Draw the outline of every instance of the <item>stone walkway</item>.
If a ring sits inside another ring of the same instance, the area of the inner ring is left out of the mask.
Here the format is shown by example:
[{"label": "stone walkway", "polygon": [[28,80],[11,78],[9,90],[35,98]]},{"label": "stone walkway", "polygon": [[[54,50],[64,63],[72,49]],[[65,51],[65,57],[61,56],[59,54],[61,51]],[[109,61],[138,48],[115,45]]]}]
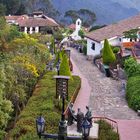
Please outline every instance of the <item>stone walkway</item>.
[{"label": "stone walkway", "polygon": [[93,65],[91,61],[86,60],[86,57],[82,54],[78,53],[77,50],[71,48],[71,57],[80,71],[88,81],[91,88],[90,98],[88,103],[89,105],[92,109],[93,114],[97,116],[105,116],[114,119],[140,119],[140,117],[138,117],[136,112],[129,108],[128,107],[125,97],[125,92],[122,90],[121,85],[121,81],[117,81],[107,77],[97,69],[97,67]]},{"label": "stone walkway", "polygon": [[118,122],[118,126],[120,135],[120,140],[139,140],[140,138],[140,132],[139,134],[140,128],[140,117],[138,117],[136,112],[129,108],[125,99],[125,93],[122,89],[121,81],[117,81],[110,78],[108,78],[98,70],[96,66],[93,65],[91,61],[86,60],[86,57],[82,54],[78,53],[75,49],[71,48],[71,55],[72,61],[74,65],[74,71],[73,73],[80,76],[82,80],[82,87],[74,105],[75,110],[79,107],[81,108],[84,113],[85,111],[85,105],[89,105],[91,107],[93,114],[93,116],[105,116],[114,119]]}]

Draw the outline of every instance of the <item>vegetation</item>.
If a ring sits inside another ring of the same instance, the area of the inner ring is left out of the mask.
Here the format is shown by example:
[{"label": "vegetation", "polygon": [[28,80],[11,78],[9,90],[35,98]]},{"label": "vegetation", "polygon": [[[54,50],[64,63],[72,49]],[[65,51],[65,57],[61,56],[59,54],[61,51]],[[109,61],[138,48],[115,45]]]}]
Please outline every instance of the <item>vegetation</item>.
[{"label": "vegetation", "polygon": [[137,76],[135,75],[140,75],[140,64],[138,64],[134,58],[130,57],[131,58],[126,59],[124,64],[124,68],[126,72],[128,77]]},{"label": "vegetation", "polygon": [[84,38],[85,33],[84,33],[83,29],[80,29],[79,33],[78,31],[78,35],[82,38]]},{"label": "vegetation", "polygon": [[103,62],[104,64],[108,65],[112,63],[116,60],[116,58],[113,52],[109,43],[107,39],[105,39],[104,42],[104,46],[102,54]]},{"label": "vegetation", "polygon": [[[47,72],[38,83],[33,93],[33,96],[29,99],[28,103],[25,108],[20,115],[15,127],[12,131],[11,134],[12,139],[22,137],[19,139],[25,139],[28,137],[29,139],[27,140],[31,140],[36,133],[35,118],[41,114],[45,117],[46,123],[46,132],[51,133],[57,133],[58,131],[58,124],[60,119],[61,111],[55,106],[56,102],[55,97],[56,93],[56,88],[55,79],[52,77],[57,73],[53,72]],[[74,76],[73,79],[74,80],[69,80],[69,102],[75,91],[79,86],[80,82],[80,78],[78,76]]]},{"label": "vegetation", "polygon": [[140,76],[140,64],[138,64],[134,58],[131,57],[126,60],[125,61],[124,67],[128,77],[128,79],[126,91],[126,98],[128,102],[128,105],[132,108],[137,111],[138,110],[140,109],[140,90],[139,88],[140,78],[139,74]]},{"label": "vegetation", "polygon": [[83,54],[86,55],[87,55],[87,46],[84,45],[83,50]]},{"label": "vegetation", "polygon": [[131,77],[128,79],[126,93],[126,98],[128,102],[128,105],[132,108],[137,111],[138,110],[140,110],[140,87],[139,89],[140,81],[140,76],[134,76],[132,77]]},{"label": "vegetation", "polygon": [[96,19],[96,17],[95,13],[87,9],[81,9],[77,11],[73,10],[70,10],[65,13],[65,17],[67,17],[71,19],[72,23],[76,23],[75,22],[79,17],[83,22],[83,26],[88,27],[92,24],[93,24]]},{"label": "vegetation", "polygon": [[119,46],[111,46],[112,50],[114,54],[117,54],[120,50]]},{"label": "vegetation", "polygon": [[1,17],[0,20],[0,70],[1,74],[0,79],[1,88],[0,93],[0,101],[1,103],[0,108],[2,108],[1,112],[0,113],[0,140],[3,137],[5,129],[10,118],[14,123],[17,119],[18,114],[19,114],[26,104],[28,100],[32,94],[32,90],[37,81],[40,76],[44,71],[46,67],[46,63],[48,63],[50,56],[48,51],[43,43],[43,39],[39,38],[38,39],[23,33],[20,33],[16,27],[6,24],[5,19]]},{"label": "vegetation", "polygon": [[137,33],[139,30],[137,27],[136,29],[132,29],[128,31],[126,31],[122,34],[124,34],[124,38],[129,38],[135,41],[137,38]]},{"label": "vegetation", "polygon": [[29,13],[27,14],[34,12],[36,10],[41,10],[45,12],[45,14],[46,12],[48,16],[53,17],[58,16],[59,14],[59,13],[53,6],[50,0],[44,0],[39,3],[37,0],[9,0],[11,1],[7,0],[0,0],[0,4],[2,4],[3,5],[5,10],[5,14],[7,15],[11,14],[12,15],[17,15],[24,14]]},{"label": "vegetation", "polygon": [[55,54],[56,49],[55,46],[55,40],[53,36],[52,35],[50,47],[50,52],[53,54]]},{"label": "vegetation", "polygon": [[63,57],[62,61],[60,65],[60,72],[59,70],[60,75],[69,76],[71,77],[71,74],[69,64],[69,60],[66,54],[64,54]]},{"label": "vegetation", "polygon": [[107,121],[100,120],[99,122],[98,120],[99,126],[99,140],[119,140],[119,134],[116,133],[111,126],[111,125],[106,122]]}]

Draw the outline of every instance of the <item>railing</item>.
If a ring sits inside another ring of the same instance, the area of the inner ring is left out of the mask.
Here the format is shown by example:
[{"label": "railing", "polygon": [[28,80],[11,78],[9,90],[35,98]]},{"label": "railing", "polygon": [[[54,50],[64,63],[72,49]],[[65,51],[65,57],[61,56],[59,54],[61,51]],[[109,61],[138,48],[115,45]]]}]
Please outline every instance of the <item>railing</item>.
[{"label": "railing", "polygon": [[106,117],[93,117],[93,121],[105,120],[105,121],[109,123],[114,131],[118,134],[118,125],[116,121]]},{"label": "railing", "polygon": [[[41,135],[44,139],[49,140],[53,140],[51,139],[55,140],[58,140],[58,134],[49,134],[45,133]],[[66,139],[69,140],[82,140],[82,136],[66,136]]]}]

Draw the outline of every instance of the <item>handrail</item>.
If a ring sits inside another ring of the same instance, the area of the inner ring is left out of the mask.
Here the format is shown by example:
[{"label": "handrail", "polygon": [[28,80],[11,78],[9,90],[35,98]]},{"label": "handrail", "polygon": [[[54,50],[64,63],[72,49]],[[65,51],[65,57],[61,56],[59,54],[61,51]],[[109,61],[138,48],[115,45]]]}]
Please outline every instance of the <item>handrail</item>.
[{"label": "handrail", "polygon": [[102,117],[96,116],[98,117],[93,117],[93,120],[106,120],[117,133],[118,133],[118,125],[117,121],[114,120],[107,117]]}]

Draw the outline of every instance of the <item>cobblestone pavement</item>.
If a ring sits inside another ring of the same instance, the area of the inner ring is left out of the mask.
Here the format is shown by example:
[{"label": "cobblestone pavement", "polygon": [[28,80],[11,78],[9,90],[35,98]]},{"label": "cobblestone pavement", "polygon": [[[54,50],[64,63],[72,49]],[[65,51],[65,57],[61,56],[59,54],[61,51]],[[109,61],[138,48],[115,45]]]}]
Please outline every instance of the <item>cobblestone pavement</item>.
[{"label": "cobblestone pavement", "polygon": [[117,81],[110,78],[108,78],[102,73],[101,73],[95,65],[93,65],[91,61],[86,60],[86,56],[82,55],[84,54],[77,53],[79,52],[75,49],[71,48],[71,57],[72,59],[80,70],[80,71],[87,79],[92,90],[91,91],[89,102],[89,105],[91,108],[94,116],[105,116],[114,119],[123,119],[127,120],[132,119],[140,119],[140,117],[138,117],[136,112],[135,112],[129,108],[125,99],[125,93],[122,89],[121,81]]}]

